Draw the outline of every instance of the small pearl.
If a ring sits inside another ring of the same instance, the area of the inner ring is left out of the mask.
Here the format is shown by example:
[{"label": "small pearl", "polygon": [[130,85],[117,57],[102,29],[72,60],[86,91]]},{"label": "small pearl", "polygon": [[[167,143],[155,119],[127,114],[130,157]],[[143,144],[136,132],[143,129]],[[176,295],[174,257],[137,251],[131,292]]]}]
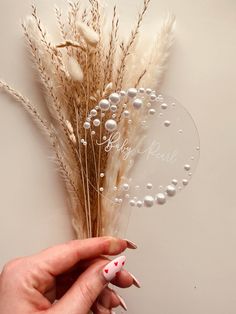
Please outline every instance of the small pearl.
[{"label": "small pearl", "polygon": [[84,140],[83,145],[86,146],[87,144],[86,140],[85,142]]},{"label": "small pearl", "polygon": [[185,170],[188,171],[192,168],[191,167],[189,164],[186,164],[184,167]]},{"label": "small pearl", "polygon": [[123,201],[124,200],[120,198],[118,201],[120,205]]},{"label": "small pearl", "polygon": [[86,121],[90,122],[91,121],[91,117],[87,117],[86,120]]},{"label": "small pearl", "polygon": [[144,205],[147,207],[152,207],[154,203],[154,198],[152,196],[148,195],[147,194],[144,198]]},{"label": "small pearl", "polygon": [[100,120],[98,119],[94,119],[93,123],[95,127],[96,125],[96,127],[100,125]]},{"label": "small pearl", "polygon": [[125,194],[125,197],[128,198],[131,196],[129,194]]},{"label": "small pearl", "polygon": [[124,110],[123,115],[125,115],[123,116],[127,118],[128,116],[129,118],[130,112],[128,110]]},{"label": "small pearl", "polygon": [[147,183],[147,186],[146,184],[147,189],[152,189],[153,186],[152,183]]},{"label": "small pearl", "polygon": [[112,114],[112,115],[113,120],[116,116],[116,114]]},{"label": "small pearl", "polygon": [[155,94],[151,94],[150,97],[150,99],[153,101],[157,99],[155,98],[157,98]]},{"label": "small pearl", "polygon": [[91,128],[90,127],[90,123],[89,122],[85,122],[84,124],[84,128],[87,129]]},{"label": "small pearl", "polygon": [[129,203],[129,205],[133,207],[134,205],[135,207],[135,200],[130,200]]},{"label": "small pearl", "polygon": [[176,193],[176,188],[174,186],[170,185],[169,184],[166,188],[166,193],[167,191],[168,196],[174,196]]},{"label": "small pearl", "polygon": [[178,184],[178,180],[177,179],[173,179],[172,182],[175,186],[176,185]]},{"label": "small pearl", "polygon": [[83,144],[85,140],[83,139],[82,139],[79,141]]},{"label": "small pearl", "polygon": [[126,92],[122,90],[121,92],[120,90],[120,93],[121,97],[125,97],[126,96]]},{"label": "small pearl", "polygon": [[117,106],[115,105],[111,105],[110,109],[111,109],[112,112],[116,112],[117,110]]},{"label": "small pearl", "polygon": [[196,150],[199,151],[200,149],[199,145],[198,147],[197,145]]},{"label": "small pearl", "polygon": [[110,102],[113,104],[118,104],[120,101],[120,95],[117,93],[112,93],[109,97]]},{"label": "small pearl", "polygon": [[170,126],[171,122],[168,120],[167,119],[164,123],[165,126],[168,127]]},{"label": "small pearl", "polygon": [[152,108],[149,110],[149,114],[151,115],[154,115],[156,112],[156,110]]},{"label": "small pearl", "polygon": [[119,199],[117,198],[114,199],[115,203],[119,203]]},{"label": "small pearl", "polygon": [[144,93],[145,91],[145,89],[143,88],[139,88],[139,93]]},{"label": "small pearl", "polygon": [[97,110],[95,109],[93,109],[90,111],[91,115],[92,116],[96,116],[97,114]]},{"label": "small pearl", "polygon": [[111,119],[110,119],[105,122],[105,126],[106,130],[110,132],[114,131],[117,127],[117,124],[115,120]]},{"label": "small pearl", "polygon": [[90,134],[95,135],[96,132],[94,130],[90,132],[92,133]]},{"label": "small pearl", "polygon": [[128,124],[132,124],[132,120],[130,118],[128,121]]},{"label": "small pearl", "polygon": [[104,142],[107,138],[106,136],[103,136],[103,137]]},{"label": "small pearl", "polygon": [[119,190],[118,189],[117,186],[114,186],[113,189],[115,191]]},{"label": "small pearl", "polygon": [[156,199],[157,203],[162,205],[163,204],[166,202],[166,197],[164,193],[159,193],[156,195]]},{"label": "small pearl", "polygon": [[101,110],[106,111],[110,108],[110,104],[108,100],[106,99],[102,99],[99,103],[99,108],[100,106]]},{"label": "small pearl", "polygon": [[104,173],[100,173],[100,177],[104,177],[106,175]]},{"label": "small pearl", "polygon": [[182,181],[183,185],[187,186],[186,185],[188,184],[188,180],[187,179],[183,179]]},{"label": "small pearl", "polygon": [[133,98],[134,97],[137,95],[137,89],[135,88],[129,88],[127,93],[129,97]]},{"label": "small pearl", "polygon": [[181,134],[183,132],[181,128],[178,132]]},{"label": "small pearl", "polygon": [[137,98],[137,100],[136,98],[133,102],[133,107],[136,109],[140,109],[143,104],[143,101],[142,100]]},{"label": "small pearl", "polygon": [[162,103],[161,106],[162,109],[167,109],[168,105],[166,103]]},{"label": "small pearl", "polygon": [[148,88],[147,87],[146,92],[149,96],[152,92],[152,89]]},{"label": "small pearl", "polygon": [[143,204],[142,201],[137,201],[136,206],[139,208],[141,208]]},{"label": "small pearl", "polygon": [[123,185],[123,190],[128,191],[129,189],[129,184],[125,183]]},{"label": "small pearl", "polygon": [[102,187],[101,186],[99,190],[102,192],[104,191],[104,188]]}]

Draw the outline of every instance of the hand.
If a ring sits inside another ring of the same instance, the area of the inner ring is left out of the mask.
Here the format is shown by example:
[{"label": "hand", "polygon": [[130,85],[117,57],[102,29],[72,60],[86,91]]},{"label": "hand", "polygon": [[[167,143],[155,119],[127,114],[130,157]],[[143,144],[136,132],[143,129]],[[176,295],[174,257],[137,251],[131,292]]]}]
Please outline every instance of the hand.
[{"label": "hand", "polygon": [[[19,258],[12,261],[6,264],[0,276],[0,314],[86,314],[92,309],[93,313],[100,314],[107,314],[112,313],[112,308],[122,305],[125,309],[126,306],[123,300],[112,290],[108,286],[109,280],[115,285],[123,288],[131,286],[133,284],[139,287],[139,284],[135,277],[123,269],[121,264],[117,261],[124,261],[124,257],[119,258],[111,263],[109,259],[102,255],[115,255],[119,254],[128,248],[137,248],[134,244],[127,240],[123,240],[110,237],[103,237],[83,240],[76,240],[47,249],[38,254],[29,257]],[[115,264],[119,267],[115,270]]]}]

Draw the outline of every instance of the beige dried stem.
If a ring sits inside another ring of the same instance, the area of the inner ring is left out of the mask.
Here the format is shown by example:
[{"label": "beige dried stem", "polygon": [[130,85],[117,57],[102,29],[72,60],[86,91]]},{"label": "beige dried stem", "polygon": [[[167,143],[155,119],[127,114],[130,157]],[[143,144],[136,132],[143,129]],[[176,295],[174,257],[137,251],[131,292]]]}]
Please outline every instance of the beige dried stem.
[{"label": "beige dried stem", "polygon": [[[69,2],[66,14],[56,7],[55,13],[61,39],[58,43],[53,40],[39,18],[36,7],[32,5],[32,14],[22,25],[35,68],[43,88],[45,104],[50,116],[50,121],[46,121],[31,102],[4,82],[0,80],[0,88],[15,98],[27,111],[35,121],[38,127],[44,131],[50,141],[53,153],[68,193],[72,218],[72,224],[78,238],[97,236],[105,234],[113,235],[118,233],[121,222],[120,218],[124,213],[114,208],[110,201],[111,184],[119,186],[122,182],[122,178],[130,169],[130,165],[122,159],[120,153],[107,154],[104,149],[96,144],[107,131],[104,129],[102,116],[100,116],[101,123],[97,130],[96,134],[91,134],[90,130],[83,126],[92,109],[96,108],[101,99],[107,98],[112,91],[126,88],[132,85],[156,88],[163,76],[173,39],[174,17],[170,16],[164,21],[157,39],[148,53],[142,56],[141,48],[145,35],[140,33],[144,15],[147,11],[150,0],[144,0],[142,9],[126,43],[119,31],[119,18],[116,6],[114,8],[108,31],[105,21],[106,11],[99,0],[90,0],[88,7],[83,7],[79,1]],[[121,120],[117,126],[123,140],[127,136],[130,142],[137,144],[141,141],[143,133],[138,126],[141,118],[139,113],[134,113],[134,126],[131,131],[125,122]],[[113,191],[111,197],[118,197],[118,191]],[[105,179],[100,173],[106,173]],[[102,185],[104,192],[99,191]],[[122,113],[118,110],[117,117]]]}]

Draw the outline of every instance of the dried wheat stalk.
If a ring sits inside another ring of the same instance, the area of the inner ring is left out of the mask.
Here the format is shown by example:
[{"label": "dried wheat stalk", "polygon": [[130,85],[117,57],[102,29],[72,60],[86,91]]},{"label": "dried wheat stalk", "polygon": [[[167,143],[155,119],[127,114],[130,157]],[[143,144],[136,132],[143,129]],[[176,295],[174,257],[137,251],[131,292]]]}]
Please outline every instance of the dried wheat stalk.
[{"label": "dried wheat stalk", "polygon": [[[63,15],[60,9],[56,8],[55,13],[61,38],[60,42],[53,42],[38,16],[36,7],[32,5],[32,14],[22,25],[31,55],[44,89],[45,105],[50,114],[50,123],[41,117],[36,108],[24,97],[4,82],[0,80],[0,87],[22,104],[29,113],[41,130],[45,132],[50,142],[69,197],[72,216],[72,223],[78,238],[97,236],[105,234],[115,234],[119,231],[120,212],[116,210],[107,195],[111,185],[119,185],[122,181],[122,176],[129,171],[129,166],[116,151],[111,157],[99,146],[95,145],[95,140],[100,140],[104,130],[102,123],[95,139],[84,127],[84,122],[89,113],[101,99],[108,97],[111,92],[129,87],[149,86],[153,88],[158,88],[162,78],[173,41],[174,17],[170,15],[164,21],[156,41],[148,44],[151,48],[145,55],[141,48],[145,35],[140,32],[144,15],[148,8],[150,0],[144,0],[142,9],[126,43],[119,33],[119,17],[115,5],[110,25],[110,35],[105,27],[105,11],[99,0],[89,0],[89,7],[83,8],[79,1],[69,2],[67,15]],[[138,125],[140,114],[136,114],[133,131],[128,131],[127,125],[121,121],[119,125],[119,130],[123,137],[128,137],[132,143],[138,143],[141,137]],[[103,198],[98,190],[102,183],[104,187]],[[106,172],[105,180],[100,177],[100,172]]]}]

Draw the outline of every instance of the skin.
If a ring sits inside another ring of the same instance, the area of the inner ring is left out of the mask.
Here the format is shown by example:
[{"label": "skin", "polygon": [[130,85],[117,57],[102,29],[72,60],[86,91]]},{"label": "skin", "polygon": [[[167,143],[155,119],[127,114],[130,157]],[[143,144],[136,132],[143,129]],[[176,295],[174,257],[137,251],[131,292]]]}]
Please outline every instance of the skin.
[{"label": "skin", "polygon": [[[49,248],[35,255],[16,259],[7,263],[4,267],[0,276],[0,314],[7,314],[11,313],[20,314],[86,314],[91,310],[96,314],[108,314],[113,313],[111,309],[120,305],[120,301],[114,291],[109,288],[108,284],[102,274],[102,270],[110,260],[103,255],[110,256],[120,254],[128,248],[128,244],[125,240],[109,237],[101,237],[83,240],[76,240]],[[126,288],[133,284],[133,279],[127,271],[123,270],[111,282],[118,287]]]}]

